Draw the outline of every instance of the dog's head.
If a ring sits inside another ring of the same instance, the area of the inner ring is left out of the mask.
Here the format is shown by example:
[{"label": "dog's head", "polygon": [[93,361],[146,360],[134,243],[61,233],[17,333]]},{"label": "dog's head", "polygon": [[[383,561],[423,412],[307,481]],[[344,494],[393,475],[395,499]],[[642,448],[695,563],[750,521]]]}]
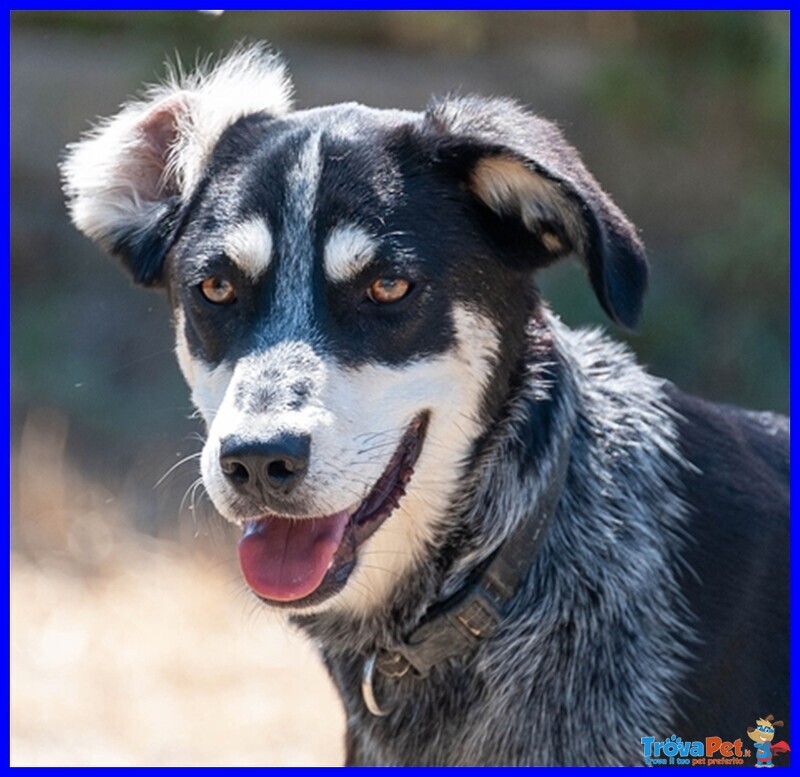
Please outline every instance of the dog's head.
[{"label": "dog's head", "polygon": [[80,229],[123,262],[138,283],[164,288],[172,306],[180,365],[209,430],[201,461],[204,483],[219,513],[245,528],[239,551],[244,577],[261,598],[293,608],[374,607],[434,540],[475,445],[501,407],[524,349],[526,323],[539,303],[532,279],[535,270],[573,253],[583,261],[600,304],[616,322],[633,327],[638,317],[646,281],[645,257],[634,230],[597,184],[555,127],[503,99],[451,98],[434,101],[424,113],[378,110],[350,104],[293,112],[284,67],[261,47],[239,50],[208,72],[173,79],[127,107],[71,148],[62,168],[71,216]]}]

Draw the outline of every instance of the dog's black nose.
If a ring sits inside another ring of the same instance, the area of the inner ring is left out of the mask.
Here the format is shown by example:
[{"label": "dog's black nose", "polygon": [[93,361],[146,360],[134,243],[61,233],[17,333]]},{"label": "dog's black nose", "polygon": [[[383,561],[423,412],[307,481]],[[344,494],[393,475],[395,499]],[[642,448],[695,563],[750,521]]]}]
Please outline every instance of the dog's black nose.
[{"label": "dog's black nose", "polygon": [[238,437],[230,437],[223,440],[220,447],[220,466],[227,480],[240,494],[262,501],[270,497],[286,497],[301,483],[307,472],[310,453],[310,436],[284,434],[266,441],[244,440]]}]

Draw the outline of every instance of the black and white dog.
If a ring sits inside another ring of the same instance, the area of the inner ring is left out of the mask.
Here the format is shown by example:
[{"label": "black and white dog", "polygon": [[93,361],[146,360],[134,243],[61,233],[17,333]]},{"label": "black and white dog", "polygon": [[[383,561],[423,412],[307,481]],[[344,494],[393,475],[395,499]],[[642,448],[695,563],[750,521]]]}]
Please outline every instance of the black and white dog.
[{"label": "black and white dog", "polygon": [[344,701],[349,764],[641,764],[643,737],[739,738],[758,715],[788,716],[788,420],[706,403],[641,370],[628,350],[595,331],[569,331],[548,309],[535,287],[535,271],[573,253],[582,260],[597,298],[609,317],[626,328],[638,322],[647,276],[646,256],[634,230],[554,126],[506,100],[460,97],[435,100],[421,113],[342,105],[292,112],[285,68],[262,47],[241,48],[209,71],[170,78],[72,146],[62,168],[71,216],[81,230],[123,261],[138,283],[165,288],[174,316],[178,360],[209,431],[201,459],[204,484],[219,513],[244,529],[238,552],[244,578],[258,597],[287,613],[317,643]]}]

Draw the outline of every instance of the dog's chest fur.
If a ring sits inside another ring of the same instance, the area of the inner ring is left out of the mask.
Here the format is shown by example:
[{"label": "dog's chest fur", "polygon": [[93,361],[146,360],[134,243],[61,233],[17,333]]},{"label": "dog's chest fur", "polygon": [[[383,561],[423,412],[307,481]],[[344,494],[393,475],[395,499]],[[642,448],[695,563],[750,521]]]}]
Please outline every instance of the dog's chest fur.
[{"label": "dog's chest fur", "polygon": [[[685,536],[685,509],[674,489],[686,465],[677,452],[674,423],[659,380],[646,375],[623,347],[593,332],[571,332],[551,318],[536,336],[552,338],[549,354],[536,353],[525,367],[525,378],[496,433],[475,456],[463,487],[469,498],[457,506],[472,551],[448,569],[415,568],[392,603],[393,618],[370,622],[323,615],[301,623],[317,640],[346,705],[351,762],[368,764],[495,764],[636,763],[639,735],[668,734],[675,690],[680,686],[693,627],[675,579]],[[435,668],[425,682],[413,676],[375,680],[380,701],[393,710],[386,718],[376,718],[366,711],[359,689],[364,659],[377,641],[396,639],[437,595],[456,587],[460,569],[474,564],[527,515],[554,465],[557,446],[564,441],[570,446],[567,479],[553,525],[499,633],[473,654]],[[548,415],[550,428],[544,455],[530,456],[530,440]],[[610,731],[627,731],[630,737],[605,736]],[[387,635],[386,620],[397,630]]]}]

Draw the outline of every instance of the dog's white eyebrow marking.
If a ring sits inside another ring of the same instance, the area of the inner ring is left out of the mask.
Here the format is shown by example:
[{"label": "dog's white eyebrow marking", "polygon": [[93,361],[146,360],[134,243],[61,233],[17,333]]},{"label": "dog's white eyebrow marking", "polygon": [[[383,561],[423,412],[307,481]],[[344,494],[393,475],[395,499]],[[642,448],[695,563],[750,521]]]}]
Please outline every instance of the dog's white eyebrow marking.
[{"label": "dog's white eyebrow marking", "polygon": [[272,257],[273,243],[272,235],[265,220],[259,217],[255,217],[235,227],[225,239],[225,250],[229,259],[254,281],[268,269]]},{"label": "dog's white eyebrow marking", "polygon": [[351,279],[364,269],[373,257],[377,246],[377,239],[360,227],[355,225],[337,226],[329,234],[325,244],[324,257],[324,268],[329,279],[335,282],[343,282]]}]

